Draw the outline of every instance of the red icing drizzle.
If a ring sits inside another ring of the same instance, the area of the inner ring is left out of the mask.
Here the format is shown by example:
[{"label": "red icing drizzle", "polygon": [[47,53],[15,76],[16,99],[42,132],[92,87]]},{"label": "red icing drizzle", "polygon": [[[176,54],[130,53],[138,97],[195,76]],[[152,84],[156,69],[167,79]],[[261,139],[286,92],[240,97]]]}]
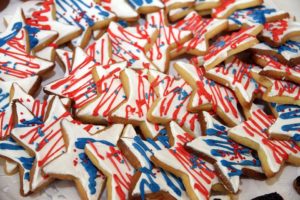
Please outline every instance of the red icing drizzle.
[{"label": "red icing drizzle", "polygon": [[[138,40],[145,40],[149,43],[151,43],[151,37],[145,28],[146,27],[138,26],[135,27],[137,32],[136,33],[132,33],[128,30],[118,25],[118,30],[113,30],[109,27],[107,31],[111,40],[114,58],[118,59],[118,61],[129,61],[129,65],[132,60],[138,61],[136,60],[140,60],[140,54],[145,54],[144,47],[139,45]],[[145,63],[145,62],[142,64],[144,68],[149,68],[150,64],[151,63]],[[129,46],[133,46],[136,50],[137,51],[129,51],[128,45]],[[136,52],[140,52],[138,53],[136,55]]]},{"label": "red icing drizzle", "polygon": [[[151,84],[153,88],[157,87],[161,84],[167,84],[164,88],[163,96],[161,97],[162,101],[159,108],[161,117],[166,116],[168,116],[169,111],[173,112],[172,115],[172,120],[176,120],[179,124],[180,126],[184,126],[186,121],[187,122],[189,123],[189,127],[192,131],[195,129],[195,125],[198,121],[198,114],[194,114],[190,113],[186,110],[186,106],[185,103],[189,100],[189,96],[191,92],[185,94],[184,95],[181,90],[184,90],[183,92],[187,92],[183,88],[189,87],[186,82],[182,81],[181,85],[176,84],[181,81],[177,81],[174,77],[166,76],[162,80],[158,75],[155,80]],[[179,99],[177,98],[181,98],[180,103],[174,104],[174,100]],[[184,114],[180,114],[180,113],[183,109],[184,110]]]},{"label": "red icing drizzle", "polygon": [[[205,44],[203,45],[207,46],[206,45],[205,35],[208,31],[207,27],[214,23],[214,19],[205,19],[200,16],[196,13],[193,13],[193,15],[191,17],[183,19],[176,24],[175,27],[176,28],[184,30],[192,31],[192,32],[194,36],[191,40],[186,43],[183,44],[187,46],[187,51],[197,48],[198,45],[204,42]],[[180,50],[183,46],[181,45],[180,44],[177,48],[177,50]]]},{"label": "red icing drizzle", "polygon": [[32,14],[32,18],[27,18],[25,23],[31,26],[37,27],[42,30],[51,30],[51,28],[48,22],[49,22],[49,20],[47,16],[44,15],[49,13],[51,10],[51,6],[53,6],[53,0],[45,0],[41,3],[42,9],[35,11]]},{"label": "red icing drizzle", "polygon": [[247,33],[248,30],[252,28],[251,26],[250,28],[246,29],[241,29],[240,31],[233,33],[230,35],[223,36],[218,39],[213,45],[209,47],[208,52],[204,57],[204,61],[206,61],[216,56],[220,53],[226,50],[227,47],[230,47],[230,49],[234,49],[238,47],[241,43],[245,42],[246,39],[250,38],[254,40],[255,40],[256,37],[251,35]]},{"label": "red icing drizzle", "polygon": [[200,193],[207,198],[209,198],[210,193],[211,192],[206,189],[207,185],[211,185],[212,184],[212,180],[214,179],[216,175],[215,175],[214,171],[213,171],[207,167],[206,163],[200,158],[196,157],[192,154],[188,153],[184,148],[184,144],[193,140],[194,138],[187,133],[184,133],[184,135],[178,135],[177,137],[178,141],[175,147],[169,149],[169,153],[184,167],[185,171],[185,173],[189,174],[191,177],[195,182],[193,186],[195,190],[196,190]]},{"label": "red icing drizzle", "polygon": [[268,149],[272,151],[273,156],[278,164],[282,164],[282,162],[288,159],[290,153],[295,154],[299,152],[300,151],[300,147],[295,144],[294,142],[290,141],[270,140],[266,131],[275,121],[274,117],[267,115],[263,110],[259,109],[255,111],[254,111],[252,116],[249,120],[244,122],[243,125],[243,130],[251,137],[259,137],[262,143],[262,145],[265,145]]},{"label": "red icing drizzle", "polygon": [[11,76],[17,78],[22,79],[35,75],[39,72],[40,66],[36,61],[35,63],[35,57],[34,57],[30,55],[25,51],[27,51],[25,47],[25,31],[23,28],[17,35],[17,36],[13,38],[6,43],[5,48],[0,48],[0,54],[2,54],[6,56],[7,57],[12,59],[12,63],[10,60],[10,63],[6,62],[0,61],[0,73]]},{"label": "red icing drizzle", "polygon": [[[56,90],[60,88],[63,88],[60,93],[65,96],[75,101],[75,108],[79,108],[85,105],[91,101],[96,95],[96,92],[94,87],[95,83],[93,79],[91,70],[98,64],[94,62],[92,57],[87,56],[78,66],[70,66],[69,62],[67,67],[69,70],[69,75],[66,77],[53,83],[50,87],[51,90]],[[65,54],[66,58],[69,55]],[[68,58],[65,59],[68,60]]]},{"label": "red icing drizzle", "polygon": [[[133,170],[133,169],[124,156],[120,150],[113,146],[109,146],[107,152],[102,153],[98,151],[97,147],[92,142],[88,144],[92,147],[93,151],[100,160],[99,162],[101,162],[101,160],[105,160],[109,161],[112,165],[110,170],[114,172],[108,176],[112,178],[116,185],[113,189],[112,187],[112,193],[116,192],[119,198],[123,200],[125,200],[128,198],[128,194],[130,187],[132,178]],[[126,169],[121,169],[118,167],[122,165],[126,165]],[[103,146],[102,151],[104,148]]]},{"label": "red icing drizzle", "polygon": [[286,32],[288,28],[288,21],[286,20],[278,20],[278,21],[266,23],[264,25],[264,31],[265,31],[269,32],[272,36],[272,40],[279,42],[281,37],[285,34],[285,30]]},{"label": "red icing drizzle", "polygon": [[[34,127],[27,132],[26,132],[21,135],[20,134],[20,139],[24,141],[25,140],[29,145],[33,145],[36,144],[35,150],[34,150],[36,153],[41,152],[46,152],[46,154],[38,160],[37,164],[40,168],[46,164],[50,161],[57,156],[62,153],[62,151],[65,147],[61,130],[60,125],[58,126],[56,124],[60,124],[61,120],[70,116],[69,112],[65,112],[58,117],[50,123],[48,124],[44,124],[37,126]],[[51,140],[55,140],[52,146],[48,145]],[[53,126],[57,126],[55,130]]]},{"label": "red icing drizzle", "polygon": [[[8,115],[8,112],[6,111],[2,112],[0,112],[0,140],[2,140],[6,138],[8,136],[9,136],[14,124],[13,123],[13,116],[14,115],[10,114],[8,122],[5,119],[6,115]],[[7,123],[7,126],[4,124],[5,123]],[[5,125],[5,128],[4,126]]]}]

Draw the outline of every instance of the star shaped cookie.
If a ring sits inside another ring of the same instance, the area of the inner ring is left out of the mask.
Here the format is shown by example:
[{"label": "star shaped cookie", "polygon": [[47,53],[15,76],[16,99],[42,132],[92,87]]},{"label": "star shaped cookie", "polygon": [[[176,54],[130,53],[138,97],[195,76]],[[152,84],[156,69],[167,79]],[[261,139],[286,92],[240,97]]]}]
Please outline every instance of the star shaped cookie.
[{"label": "star shaped cookie", "polygon": [[97,95],[94,99],[84,106],[77,110],[76,114],[81,120],[86,121],[90,121],[103,124],[111,121],[109,115],[122,103],[123,103],[126,97],[120,78],[120,72],[127,67],[127,62],[121,62],[101,67],[95,67],[93,71],[93,75],[97,89]]},{"label": "star shaped cookie", "polygon": [[214,164],[215,168],[220,174],[219,178],[222,180],[226,188],[233,193],[237,193],[239,188],[240,182],[240,176],[247,175],[253,177],[262,177],[263,172],[262,171],[261,164],[258,158],[251,149],[250,149],[239,144],[228,138],[228,128],[215,119],[207,112],[203,112],[203,119],[206,123],[205,128],[205,132],[206,136],[200,136],[196,138],[190,142],[185,145],[192,151],[209,158],[207,160]]},{"label": "star shaped cookie", "polygon": [[11,134],[14,140],[15,140],[27,150],[31,155],[36,157],[32,168],[30,172],[31,191],[34,191],[47,184],[51,182],[53,179],[46,175],[42,173],[42,168],[46,165],[64,152],[65,152],[65,144],[61,130],[60,122],[64,119],[72,120],[70,113],[66,110],[60,99],[56,96],[49,101],[45,119],[42,123],[38,125],[19,127],[13,129]]},{"label": "star shaped cookie", "polygon": [[258,156],[261,162],[263,170],[267,177],[271,177],[279,171],[284,162],[288,162],[296,164],[299,163],[300,157],[300,147],[293,141],[285,141],[273,139],[270,139],[267,131],[271,125],[275,122],[275,117],[268,115],[261,109],[257,108],[258,109],[253,110],[252,115],[249,119],[233,128],[229,129],[229,137],[235,141],[239,143],[255,150],[258,152]]},{"label": "star shaped cookie", "polygon": [[154,151],[154,155],[150,158],[155,165],[160,167],[174,174],[178,177],[181,177],[184,185],[186,189],[187,193],[191,199],[209,199],[211,189],[214,184],[217,183],[217,178],[212,165],[206,162],[201,158],[194,155],[188,152],[184,149],[184,145],[188,142],[192,141],[194,137],[190,135],[182,129],[180,127],[176,122],[172,121],[169,126],[169,133],[171,148],[167,149],[158,150]]},{"label": "star shaped cookie", "polygon": [[162,73],[154,70],[149,70],[148,74],[149,80],[156,93],[158,97],[147,113],[149,121],[156,123],[164,124],[168,123],[173,120],[177,122],[180,126],[185,128],[188,131],[195,135],[199,135],[201,132],[200,127],[199,116],[195,113],[191,113],[187,111],[187,106],[189,102],[192,89],[183,79],[176,79],[175,77],[168,75]]},{"label": "star shaped cookie", "polygon": [[173,175],[160,168],[155,167],[151,161],[150,158],[153,154],[154,151],[159,150],[170,148],[169,139],[164,128],[154,140],[149,138],[144,140],[136,134],[135,130],[131,127],[125,127],[129,130],[124,129],[122,137],[118,143],[119,147],[129,161],[134,167],[137,171],[135,174],[133,179],[136,180],[131,184],[135,186],[131,189],[131,196],[135,198],[139,198],[144,199],[153,197],[154,199],[156,195],[162,193],[177,199],[184,199],[188,198],[181,180]]},{"label": "star shaped cookie", "polygon": [[196,11],[192,11],[184,19],[176,23],[173,27],[182,30],[192,31],[194,37],[182,45],[178,45],[171,53],[171,57],[173,57],[186,52],[195,55],[203,55],[207,52],[209,45],[209,40],[227,28],[228,22],[224,19],[219,19],[213,18],[209,19],[201,17]]},{"label": "star shaped cookie", "polygon": [[283,19],[273,22],[269,22],[264,24],[264,28],[260,36],[259,37],[272,47],[277,47],[283,44],[292,37],[295,37],[300,35],[300,23],[298,22],[293,21],[289,19]]},{"label": "star shaped cookie", "polygon": [[257,27],[255,26],[250,26],[252,27],[241,29],[241,30],[237,32],[233,32],[232,34],[219,37],[208,49],[208,53],[204,55],[202,59],[203,61],[203,66],[204,66],[206,70],[208,70],[216,66],[231,56],[243,51],[253,46],[258,43],[256,36],[260,31],[257,31]]},{"label": "star shaped cookie", "polygon": [[230,126],[233,126],[238,124],[242,121],[242,117],[237,107],[238,102],[232,90],[221,85],[211,80],[204,77],[204,69],[187,63],[182,62],[178,62],[174,64],[176,70],[180,75],[192,88],[193,92],[189,101],[188,110],[195,112],[206,110],[207,111],[213,110],[220,117]]},{"label": "star shaped cookie", "polygon": [[[119,125],[114,125],[106,129],[103,127],[92,125],[87,125],[81,124],[77,122],[71,122],[67,120],[62,120],[61,123],[63,136],[66,143],[66,151],[61,155],[47,164],[42,170],[51,177],[62,179],[69,178],[75,182],[79,192],[83,199],[95,199],[95,200],[99,199],[102,191],[105,184],[105,177],[92,163],[87,156],[84,151],[85,146],[90,143],[96,142],[100,142],[103,134],[107,134],[111,133],[113,128],[114,130]],[[98,128],[98,132],[91,134],[85,129]]]},{"label": "star shaped cookie", "polygon": [[95,82],[94,82],[92,74],[92,69],[97,66],[101,66],[95,62],[93,58],[89,56],[79,47],[77,47],[74,53],[63,50],[57,50],[57,53],[64,65],[66,70],[64,77],[49,84],[44,87],[44,91],[64,97],[68,97],[75,102],[75,107],[76,109],[80,108],[85,105],[90,101],[97,95]]},{"label": "star shaped cookie", "polygon": [[235,95],[239,101],[240,104],[245,107],[250,107],[250,105],[259,92],[261,87],[252,76],[251,71],[254,68],[260,71],[259,67],[252,64],[245,63],[238,58],[234,56],[229,58],[225,60],[225,65],[220,65],[214,68],[207,71],[205,76],[223,85],[232,89],[235,93]]},{"label": "star shaped cookie", "polygon": [[154,44],[147,54],[146,54],[153,63],[157,67],[159,71],[164,72],[168,71],[169,63],[169,56],[170,58],[169,51],[173,50],[176,46],[181,45],[187,41],[192,38],[192,32],[188,30],[180,29],[170,25],[167,23],[167,19],[163,10],[153,13],[147,15],[146,20],[147,21],[145,26],[148,27],[157,28],[159,33],[157,38],[154,43]]},{"label": "star shaped cookie", "polygon": [[158,125],[150,123],[147,119],[147,113],[155,100],[157,98],[153,88],[148,80],[147,70],[141,70],[135,71],[132,69],[124,69],[120,74],[120,76],[125,94],[126,94],[127,99],[121,104],[110,114],[110,118],[111,118],[113,122],[128,124],[129,123],[140,127],[145,137],[154,138],[161,127]]},{"label": "star shaped cookie", "polygon": [[143,25],[139,25],[132,27],[125,28],[115,22],[111,22],[107,30],[111,42],[112,54],[112,59],[116,61],[116,62],[127,61],[131,68],[139,69],[143,68],[152,69],[156,69],[156,67],[146,56],[147,51],[149,50],[157,37],[158,32],[156,28],[150,27],[146,27]]},{"label": "star shaped cookie", "polygon": [[79,0],[75,3],[71,0],[54,0],[53,2],[55,7],[56,13],[56,18],[58,22],[75,26],[79,27],[82,31],[81,35],[72,40],[71,42],[74,47],[85,47],[87,44],[91,35],[91,29],[99,29],[103,28],[109,24],[109,22],[115,18],[115,15],[105,9],[100,5],[96,4],[93,0]]},{"label": "star shaped cookie", "polygon": [[100,134],[96,141],[88,143],[85,148],[85,152],[94,165],[108,178],[106,185],[108,192],[108,199],[128,199],[129,195],[129,190],[131,186],[132,178],[134,173],[134,169],[126,159],[120,149],[116,146],[119,139],[121,135],[124,126],[120,124],[115,124],[113,130],[112,128],[105,133]]},{"label": "star shaped cookie", "polygon": [[24,20],[22,17],[22,12],[18,9],[16,14],[11,21],[11,22],[4,32],[0,34],[0,80],[9,81],[27,78],[33,76],[43,74],[48,71],[53,67],[53,63],[38,58],[34,56],[30,55],[30,44],[28,40],[28,33],[31,34],[26,29],[24,24]]}]

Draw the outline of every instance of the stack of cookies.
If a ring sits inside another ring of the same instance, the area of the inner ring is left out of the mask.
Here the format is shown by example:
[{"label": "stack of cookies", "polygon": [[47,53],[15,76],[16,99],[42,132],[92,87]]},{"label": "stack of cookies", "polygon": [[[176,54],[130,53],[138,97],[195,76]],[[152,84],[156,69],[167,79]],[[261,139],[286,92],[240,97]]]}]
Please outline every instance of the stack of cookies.
[{"label": "stack of cookies", "polygon": [[[300,43],[293,39],[300,34],[300,24],[292,19],[288,13],[266,6],[262,0],[75,0],[26,1],[12,16],[4,16],[6,28],[0,35],[0,155],[5,161],[6,174],[20,173],[20,193],[26,196],[38,191],[59,179],[74,181],[81,199],[99,199],[106,187],[108,199],[228,199],[239,192],[241,177],[265,180],[277,174],[286,162],[300,166]],[[61,65],[66,73],[57,80],[46,84],[47,78],[52,77]],[[39,93],[45,97],[41,99],[33,97]],[[278,199],[282,199],[279,194],[271,194]]]}]

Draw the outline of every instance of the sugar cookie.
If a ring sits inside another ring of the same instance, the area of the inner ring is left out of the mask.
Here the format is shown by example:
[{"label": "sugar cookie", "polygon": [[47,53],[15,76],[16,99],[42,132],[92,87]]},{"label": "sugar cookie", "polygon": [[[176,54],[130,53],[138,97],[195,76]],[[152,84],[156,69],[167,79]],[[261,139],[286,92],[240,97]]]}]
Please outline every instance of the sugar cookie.
[{"label": "sugar cookie", "polygon": [[242,121],[242,117],[237,107],[238,102],[233,92],[229,89],[215,82],[204,77],[204,69],[195,66],[187,63],[182,62],[178,62],[174,65],[176,70],[181,76],[193,89],[193,93],[191,96],[188,106],[188,110],[195,112],[203,110],[212,110],[218,114],[228,125],[233,126],[238,124]]},{"label": "sugar cookie", "polygon": [[287,141],[273,140],[269,139],[269,135],[266,131],[275,121],[274,117],[266,114],[263,110],[258,108],[259,109],[254,110],[251,117],[246,121],[230,129],[229,130],[229,137],[241,144],[249,147],[257,151],[263,169],[266,176],[270,177],[278,172],[285,161],[298,165],[300,164],[300,149],[295,142],[291,141]]}]

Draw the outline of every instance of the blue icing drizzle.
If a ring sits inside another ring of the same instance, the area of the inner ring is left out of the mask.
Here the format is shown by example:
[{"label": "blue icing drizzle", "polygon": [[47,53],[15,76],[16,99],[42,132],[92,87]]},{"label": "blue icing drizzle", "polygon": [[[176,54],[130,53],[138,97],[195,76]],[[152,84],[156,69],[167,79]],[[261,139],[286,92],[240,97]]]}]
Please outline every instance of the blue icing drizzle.
[{"label": "blue icing drizzle", "polygon": [[[3,101],[8,101],[9,95],[9,93],[4,93],[3,89],[1,87],[0,89],[0,103],[5,102]],[[2,112],[6,110],[9,105],[9,103],[8,103],[4,105],[0,108],[0,112]]]},{"label": "blue icing drizzle", "polygon": [[22,22],[16,22],[13,26],[11,31],[13,31],[10,34],[1,38],[0,39],[0,47],[1,47],[5,44],[10,40],[15,37],[22,28],[23,25]]},{"label": "blue icing drizzle", "polygon": [[[93,7],[92,7],[82,0],[55,0],[57,13],[56,14],[59,20],[60,20],[71,25],[76,25],[82,29],[84,30],[86,29],[85,25],[85,23],[90,27],[94,26],[95,23],[93,18],[89,16],[88,15],[88,10],[91,9],[95,9],[98,11],[98,15],[105,17],[109,17],[110,13],[97,4]],[[77,13],[78,13],[78,17],[82,18],[80,19],[80,20],[74,18],[70,16],[68,16],[68,8],[73,10],[70,12],[73,12],[74,6]],[[84,19],[84,22],[80,22],[81,20],[82,19]],[[66,14],[63,13],[65,12]]]},{"label": "blue icing drizzle", "polygon": [[31,49],[32,49],[38,45],[39,41],[36,36],[36,34],[40,32],[40,31],[41,30],[36,27],[34,27],[26,25],[25,28],[28,33],[29,37],[30,50]]},{"label": "blue icing drizzle", "polygon": [[294,41],[289,40],[289,42],[288,40],[285,44],[281,45],[278,49],[278,52],[281,53],[285,51],[290,51],[288,52],[296,53],[300,51],[300,42]]},{"label": "blue icing drizzle", "polygon": [[[98,176],[98,171],[97,169],[90,160],[84,152],[80,153],[79,154],[80,162],[85,169],[89,176],[89,189],[91,194],[95,194],[97,185],[96,179]],[[110,146],[116,146],[111,143],[107,141],[101,140],[97,140],[90,138],[78,138],[75,143],[75,147],[83,151],[85,147],[86,144],[90,142],[93,143],[97,142]]]},{"label": "blue icing drizzle", "polygon": [[242,23],[239,19],[240,16],[247,15],[249,22],[253,22],[257,23],[262,24],[266,23],[266,15],[269,14],[276,12],[276,9],[270,8],[268,8],[264,6],[259,6],[257,7],[240,10],[237,11],[230,16],[229,19],[233,21],[235,24],[242,25]]},{"label": "blue icing drizzle", "polygon": [[35,157],[27,157],[29,158],[24,157],[20,157],[19,160],[20,161],[22,165],[25,170],[24,171],[24,179],[28,181],[29,181],[30,177],[30,170],[32,169],[33,163],[35,159]]},{"label": "blue icing drizzle", "polygon": [[[140,190],[140,194],[142,199],[145,199],[145,187],[147,186],[151,191],[152,192],[156,192],[160,191],[160,187],[158,183],[156,181],[156,175],[152,173],[153,166],[150,157],[153,154],[152,149],[155,150],[161,150],[161,148],[158,143],[162,144],[164,148],[170,148],[170,145],[168,141],[168,137],[166,135],[166,130],[162,129],[163,130],[157,138],[157,142],[149,138],[148,137],[146,141],[142,140],[140,136],[135,136],[133,139],[134,143],[133,141],[132,145],[140,154],[147,162],[147,166],[139,168],[140,172],[145,175],[143,179],[140,182],[139,188]],[[161,171],[157,173],[161,173],[166,183],[174,192],[176,194],[181,197],[182,191],[185,191],[184,187],[180,179],[171,174],[167,173],[162,169],[158,169]],[[149,148],[146,144],[146,143],[152,147]],[[148,157],[147,152],[151,152],[150,153]]]},{"label": "blue icing drizzle", "polygon": [[21,121],[22,122],[18,124],[14,127],[27,127],[33,125],[38,125],[43,124],[42,117],[34,117],[33,119]]},{"label": "blue icing drizzle", "polygon": [[241,166],[250,166],[259,167],[262,165],[261,164],[257,157],[253,155],[251,150],[248,148],[240,145],[237,149],[237,144],[229,138],[227,134],[226,127],[216,123],[214,123],[212,128],[210,128],[206,130],[206,134],[210,136],[215,136],[218,138],[214,139],[205,139],[205,136],[203,140],[208,145],[212,147],[216,147],[217,148],[211,150],[211,152],[212,156],[221,157],[227,156],[230,155],[234,158],[235,157],[251,156],[251,160],[244,158],[239,162],[235,162],[231,161],[225,159],[221,160],[221,164],[229,169],[228,176],[230,177],[235,176],[239,176],[242,174],[242,170],[241,170],[236,167]]},{"label": "blue icing drizzle", "polygon": [[[285,120],[294,119],[294,123],[293,123],[282,125],[281,129],[284,131],[288,132],[289,131],[299,131],[300,129],[300,106],[294,105],[289,105],[286,104],[282,105],[278,105],[276,106],[276,110],[279,114],[279,116],[278,117],[283,120]],[[300,139],[299,134],[295,134],[292,138],[296,141],[300,141]]]}]

